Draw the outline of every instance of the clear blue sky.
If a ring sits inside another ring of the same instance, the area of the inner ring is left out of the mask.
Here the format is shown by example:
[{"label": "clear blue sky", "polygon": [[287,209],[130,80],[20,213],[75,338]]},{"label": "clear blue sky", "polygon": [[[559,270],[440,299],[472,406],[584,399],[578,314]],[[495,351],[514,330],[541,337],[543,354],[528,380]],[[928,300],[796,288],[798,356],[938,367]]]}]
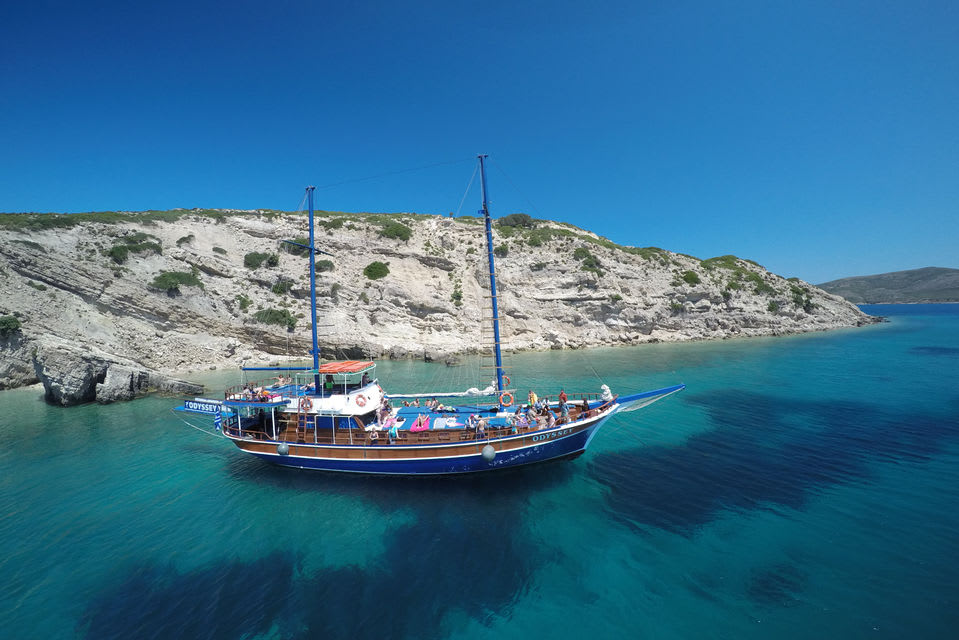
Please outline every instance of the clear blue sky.
[{"label": "clear blue sky", "polygon": [[[959,267],[959,8],[956,2],[667,2],[184,2],[5,2],[0,10],[0,211],[63,211],[167,209],[175,207],[296,208],[306,184],[317,184],[320,209],[446,213],[458,207],[478,152],[491,153],[490,194],[494,216],[520,211],[582,226],[623,244],[661,247],[702,257],[732,253],[756,260],[775,272],[812,281],[926,266]],[[343,182],[457,159],[463,162],[360,182]],[[462,212],[474,212],[479,201],[471,194]]]}]

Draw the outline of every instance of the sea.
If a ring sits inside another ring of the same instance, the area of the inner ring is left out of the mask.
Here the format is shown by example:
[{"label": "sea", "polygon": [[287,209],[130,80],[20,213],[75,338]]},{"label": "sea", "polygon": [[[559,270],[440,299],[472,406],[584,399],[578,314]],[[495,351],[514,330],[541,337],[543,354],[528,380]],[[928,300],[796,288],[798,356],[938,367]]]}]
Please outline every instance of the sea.
[{"label": "sea", "polygon": [[[7,638],[399,638],[405,639],[842,638],[959,638],[959,305],[874,305],[863,309],[889,319],[884,324],[796,336],[512,355],[510,377],[520,392],[597,391],[603,383],[622,394],[685,383],[688,389],[640,411],[617,415],[605,425],[582,457],[478,477],[377,478],[280,469],[242,454],[227,441],[190,428],[170,412],[177,399],[158,395],[126,403],[59,408],[45,405],[37,387],[0,392],[0,636]],[[375,372],[386,389],[411,393],[445,385],[471,367],[384,361]],[[214,388],[238,381],[238,372],[214,371],[195,376]]]}]

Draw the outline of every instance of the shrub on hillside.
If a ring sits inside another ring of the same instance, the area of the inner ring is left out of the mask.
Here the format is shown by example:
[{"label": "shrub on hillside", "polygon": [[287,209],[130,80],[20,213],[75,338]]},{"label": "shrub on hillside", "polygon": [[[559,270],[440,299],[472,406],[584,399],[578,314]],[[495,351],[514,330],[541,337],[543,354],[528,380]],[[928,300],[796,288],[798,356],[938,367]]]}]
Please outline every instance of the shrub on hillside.
[{"label": "shrub on hillside", "polygon": [[6,336],[15,333],[21,329],[21,324],[18,318],[12,315],[0,316],[0,336]]},{"label": "shrub on hillside", "polygon": [[169,295],[174,296],[180,294],[179,286],[196,286],[203,289],[203,285],[195,272],[162,272],[157,275],[149,286],[153,289],[160,291],[164,291]]},{"label": "shrub on hillside", "polygon": [[386,263],[375,261],[365,267],[363,271],[364,275],[371,280],[374,280],[382,278],[389,274],[389,269]]},{"label": "shrub on hillside", "polygon": [[288,331],[292,331],[295,327],[297,320],[288,310],[282,310],[270,308],[255,312],[252,317],[255,321],[266,324],[285,326]]},{"label": "shrub on hillside", "polygon": [[412,230],[407,226],[395,221],[388,221],[383,227],[379,235],[386,238],[395,239],[399,239],[405,242],[409,240],[412,234]]},{"label": "shrub on hillside", "polygon": [[278,255],[259,252],[252,252],[244,255],[244,266],[251,269],[256,269],[265,263],[267,267],[276,267],[279,263],[279,259]]},{"label": "shrub on hillside", "polygon": [[515,213],[499,218],[497,221],[497,225],[501,227],[519,227],[531,229],[535,227],[535,223],[529,215],[524,213]]}]

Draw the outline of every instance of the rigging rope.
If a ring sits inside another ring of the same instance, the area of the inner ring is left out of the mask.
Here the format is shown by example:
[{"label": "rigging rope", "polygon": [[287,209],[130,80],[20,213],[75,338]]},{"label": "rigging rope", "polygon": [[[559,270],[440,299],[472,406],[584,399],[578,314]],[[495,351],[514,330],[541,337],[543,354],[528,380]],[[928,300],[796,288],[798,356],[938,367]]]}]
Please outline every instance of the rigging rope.
[{"label": "rigging rope", "polygon": [[377,179],[385,177],[427,169],[436,167],[461,163],[467,161],[464,159],[458,159],[456,160],[444,161],[412,168],[378,174],[360,178],[346,180],[321,186],[315,187],[319,190],[327,189],[343,185]]},{"label": "rigging rope", "polygon": [[459,204],[456,211],[456,216],[458,217],[460,213],[461,209],[470,190],[475,179],[476,175],[478,171],[478,164],[474,169],[474,170],[467,187]]},{"label": "rigging rope", "polygon": [[535,205],[516,185],[505,172],[497,162],[491,162],[520,196],[525,199],[527,203],[536,213],[538,217],[543,218],[543,216]]},{"label": "rigging rope", "polygon": [[208,430],[197,426],[191,423],[185,419],[181,417],[181,421],[187,425],[197,430],[209,435],[216,437],[222,437],[222,433],[218,433],[214,432]]}]

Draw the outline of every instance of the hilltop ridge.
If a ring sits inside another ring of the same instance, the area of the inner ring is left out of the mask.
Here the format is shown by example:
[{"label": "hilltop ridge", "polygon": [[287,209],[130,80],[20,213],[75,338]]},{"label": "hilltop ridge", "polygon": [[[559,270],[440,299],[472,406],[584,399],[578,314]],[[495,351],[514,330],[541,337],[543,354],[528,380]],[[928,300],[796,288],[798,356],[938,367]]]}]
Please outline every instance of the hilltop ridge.
[{"label": "hilltop ridge", "polygon": [[835,280],[817,285],[822,289],[846,299],[856,304],[889,303],[920,303],[959,302],[959,269],[935,267],[920,268],[873,275],[849,277]]},{"label": "hilltop ridge", "polygon": [[[307,237],[306,215],[266,210],[180,210],[170,211],[0,215],[0,316],[15,316],[21,327],[0,341],[0,389],[44,378],[45,362],[66,349],[142,366],[146,371],[170,373],[308,354],[310,332],[308,265],[302,251],[280,241]],[[537,220],[518,213],[498,220],[494,226],[500,310],[506,350],[554,349],[796,333],[865,324],[873,320],[845,301],[797,279],[786,280],[750,261],[727,255],[705,260],[657,248],[625,247],[569,224]],[[317,260],[318,327],[323,355],[442,359],[454,354],[476,352],[484,342],[480,327],[488,293],[482,219],[405,213],[391,214],[319,212],[316,221],[317,245],[334,255]]]}]

